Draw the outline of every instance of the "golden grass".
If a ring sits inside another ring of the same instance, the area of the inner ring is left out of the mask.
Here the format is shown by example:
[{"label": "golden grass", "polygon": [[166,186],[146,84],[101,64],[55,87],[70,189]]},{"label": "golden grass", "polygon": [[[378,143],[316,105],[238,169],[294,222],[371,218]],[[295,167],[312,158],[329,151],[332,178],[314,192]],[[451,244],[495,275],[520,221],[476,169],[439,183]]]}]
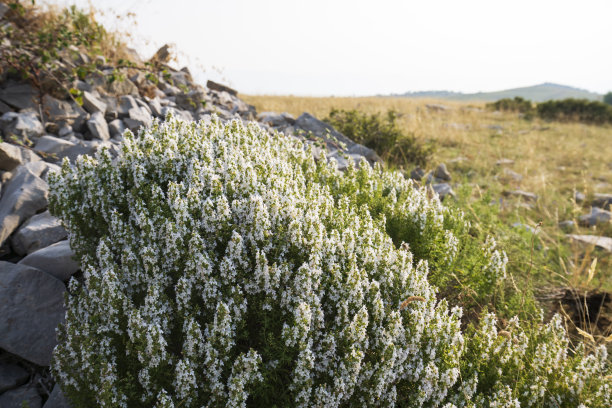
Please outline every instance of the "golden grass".
[{"label": "golden grass", "polygon": [[[558,227],[558,221],[575,219],[582,214],[588,213],[589,209],[578,206],[573,202],[574,190],[591,195],[595,192],[612,193],[612,127],[587,125],[578,123],[545,122],[537,119],[529,121],[520,118],[518,114],[487,111],[483,103],[473,103],[401,98],[355,97],[313,97],[240,95],[245,101],[255,106],[258,112],[269,111],[288,112],[297,117],[304,111],[321,118],[327,117],[331,109],[358,109],[367,113],[384,112],[394,110],[402,114],[398,124],[405,130],[424,140],[433,141],[436,149],[429,169],[443,162],[447,164],[456,182],[473,184],[476,191],[489,191],[498,197],[502,190],[519,189],[534,192],[540,197],[534,207],[530,209],[513,200],[506,200],[504,215],[509,224],[519,221],[535,226],[540,220],[544,223],[538,235],[544,244],[552,249],[563,246],[569,253],[549,272],[570,285],[587,285],[586,264],[590,265],[593,256],[599,256],[597,270],[588,285],[612,288],[612,275],[610,255],[592,251],[570,244]],[[609,234],[612,230],[609,225],[592,230],[580,229],[575,233],[592,234]],[[522,181],[515,181],[504,172],[506,168],[523,176]],[[426,108],[428,104],[441,104],[449,108],[445,112]],[[513,165],[499,166],[495,163],[502,158],[513,160]]]}]

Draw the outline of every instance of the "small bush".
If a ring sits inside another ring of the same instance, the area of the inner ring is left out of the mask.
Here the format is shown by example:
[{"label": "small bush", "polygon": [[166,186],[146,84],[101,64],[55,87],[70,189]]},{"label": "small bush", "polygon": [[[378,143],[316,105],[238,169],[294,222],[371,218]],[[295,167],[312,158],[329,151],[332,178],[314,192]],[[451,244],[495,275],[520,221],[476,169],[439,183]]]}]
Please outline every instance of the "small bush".
[{"label": "small bush", "polygon": [[355,110],[340,110],[332,109],[325,121],[330,124],[340,132],[354,141],[374,150],[385,160],[399,166],[413,164],[424,166],[429,159],[433,151],[432,146],[427,146],[417,139],[414,135],[408,134],[401,130],[397,122],[399,115],[396,111],[389,111],[384,115],[378,114],[369,114]]},{"label": "small bush", "polygon": [[526,114],[532,113],[534,108],[531,101],[525,99],[521,97],[516,97],[512,99],[510,98],[505,98],[492,103],[488,103],[486,106],[491,110],[516,112]]},{"label": "small bush", "polygon": [[564,99],[544,102],[538,104],[537,109],[538,114],[542,119],[549,120],[572,121],[577,121],[586,123],[599,124],[612,123],[612,106],[598,101],[591,101],[584,99]]},{"label": "small bush", "polygon": [[609,92],[605,94],[603,98],[603,102],[609,105],[612,105],[612,92]]}]

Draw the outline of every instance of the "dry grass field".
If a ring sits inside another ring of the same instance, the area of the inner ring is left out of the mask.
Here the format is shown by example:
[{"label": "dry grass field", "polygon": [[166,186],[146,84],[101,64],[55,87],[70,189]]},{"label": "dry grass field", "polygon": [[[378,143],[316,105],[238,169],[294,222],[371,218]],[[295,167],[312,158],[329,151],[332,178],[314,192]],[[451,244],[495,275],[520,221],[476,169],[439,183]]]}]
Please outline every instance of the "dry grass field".
[{"label": "dry grass field", "polygon": [[[589,200],[594,193],[612,193],[612,127],[574,123],[547,122],[536,119],[526,120],[513,113],[493,112],[484,108],[486,104],[400,98],[356,97],[326,97],[262,96],[240,95],[244,100],[256,106],[258,112],[270,111],[287,112],[297,116],[306,111],[320,118],[327,117],[331,109],[357,109],[366,113],[385,112],[393,109],[401,114],[399,122],[404,131],[434,145],[435,151],[427,170],[432,170],[438,163],[446,163],[453,176],[456,190],[462,185],[472,186],[471,194],[476,197],[489,193],[496,204],[501,206],[502,220],[509,226],[519,223],[534,228],[541,221],[541,227],[537,228],[538,240],[544,252],[552,251],[554,261],[545,266],[546,282],[555,285],[565,285],[586,289],[612,290],[612,266],[609,253],[570,242],[558,225],[559,221],[574,220],[590,211]],[[508,190],[523,190],[538,194],[538,200],[533,204],[502,198],[502,192]],[[572,233],[610,236],[612,229],[609,224],[591,228],[575,228]],[[582,192],[587,196],[586,204],[577,204],[574,199],[575,192]],[[512,164],[498,165],[498,160],[511,159]],[[443,105],[446,109],[427,108],[427,105]],[[594,272],[590,269],[594,258],[598,258]]]}]

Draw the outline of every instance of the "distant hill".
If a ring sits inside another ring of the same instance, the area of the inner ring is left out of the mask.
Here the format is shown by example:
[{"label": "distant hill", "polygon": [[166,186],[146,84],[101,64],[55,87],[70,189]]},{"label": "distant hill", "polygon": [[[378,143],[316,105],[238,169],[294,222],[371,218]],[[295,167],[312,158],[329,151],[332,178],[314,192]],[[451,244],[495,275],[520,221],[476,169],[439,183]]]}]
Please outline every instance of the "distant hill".
[{"label": "distant hill", "polygon": [[595,100],[602,100],[602,95],[585,90],[568,86],[551,83],[545,83],[537,85],[492,92],[464,93],[445,91],[437,91],[407,92],[403,94],[394,94],[390,96],[396,96],[414,98],[433,98],[466,101],[496,101],[503,98],[513,98],[517,96],[536,102],[541,102],[549,100],[560,99],[573,98]]}]

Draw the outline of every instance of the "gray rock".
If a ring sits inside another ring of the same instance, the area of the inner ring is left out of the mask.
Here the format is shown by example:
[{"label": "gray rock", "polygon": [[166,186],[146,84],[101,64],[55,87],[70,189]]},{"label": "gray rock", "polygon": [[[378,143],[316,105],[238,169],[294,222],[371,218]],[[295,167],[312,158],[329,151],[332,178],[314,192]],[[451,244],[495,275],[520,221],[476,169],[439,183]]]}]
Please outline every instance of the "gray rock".
[{"label": "gray rock", "polygon": [[330,125],[317,119],[309,113],[304,113],[295,121],[295,127],[305,132],[311,132],[314,137],[325,142],[330,150],[339,148],[340,144],[344,144],[348,149],[355,144],[353,141],[336,130]]},{"label": "gray rock", "polygon": [[21,150],[18,146],[3,142],[0,145],[0,170],[10,171],[23,163],[22,158]]},{"label": "gray rock", "polygon": [[98,112],[105,114],[107,106],[102,100],[92,93],[85,91],[83,94],[83,106],[88,112],[92,114]]},{"label": "gray rock", "polygon": [[290,125],[294,125],[296,120],[294,116],[287,112],[282,112],[281,115]]},{"label": "gray rock", "polygon": [[69,136],[69,135],[73,133],[73,130],[71,126],[67,124],[63,125],[58,131],[58,135],[60,138],[64,138]]},{"label": "gray rock", "polygon": [[165,118],[168,114],[172,114],[173,117],[183,119],[181,120],[188,121],[192,121],[193,117],[189,111],[180,110],[173,107],[168,106],[164,106],[162,109],[162,117]]},{"label": "gray rock", "polygon": [[438,165],[433,174],[437,179],[445,181],[449,181],[451,180],[451,176],[447,169],[445,163],[440,163],[442,164]]},{"label": "gray rock", "polygon": [[148,103],[150,108],[153,115],[159,118],[163,118],[162,111],[162,107],[159,98],[155,97],[157,98],[150,99]]},{"label": "gray rock", "polygon": [[44,212],[35,215],[25,222],[11,237],[11,244],[14,252],[21,256],[28,254],[56,243],[67,238],[67,233],[59,219],[51,215],[48,210]]},{"label": "gray rock", "polygon": [[75,143],[66,140],[51,136],[46,135],[39,138],[33,150],[51,155],[55,155],[59,160],[66,155],[64,153],[69,151],[75,147]]},{"label": "gray rock", "polygon": [[170,84],[161,81],[159,85],[165,95],[170,96],[174,96],[178,95],[182,93],[181,89],[177,87]]},{"label": "gray rock", "polygon": [[526,201],[533,202],[537,201],[538,197],[537,195],[531,192],[528,192],[520,190],[514,190],[512,191],[503,191],[502,193],[505,197],[509,197],[511,196],[520,198]]},{"label": "gray rock", "polygon": [[176,99],[175,101],[178,107],[188,110],[196,110],[202,106],[202,103],[206,98],[205,94],[202,91],[196,90],[186,93],[182,93],[176,94]]},{"label": "gray rock", "polygon": [[61,101],[48,95],[43,96],[43,113],[46,120],[57,123],[58,129],[66,125],[70,125],[74,131],[80,132],[82,129],[90,115],[81,107],[73,101]]},{"label": "gray rock", "polygon": [[100,98],[102,99],[106,105],[105,119],[109,122],[118,118],[119,118],[119,113],[120,107],[117,98],[110,96],[104,96]]},{"label": "gray rock", "polygon": [[12,107],[19,110],[24,109],[37,109],[38,103],[37,104],[38,93],[30,84],[20,84],[7,87],[6,89],[0,90],[0,100]]},{"label": "gray rock", "polygon": [[139,98],[135,98],[137,105],[141,108],[147,111],[149,115],[151,115],[153,114],[151,109],[147,103],[143,100]]},{"label": "gray rock", "polygon": [[276,127],[289,125],[289,123],[285,117],[275,112],[262,112],[257,115],[257,121],[268,125],[272,127]]},{"label": "gray rock", "polygon": [[579,221],[580,225],[587,227],[591,227],[595,226],[599,224],[604,224],[609,223],[612,218],[612,212],[601,209],[597,207],[592,207],[590,215],[589,213],[579,217]]},{"label": "gray rock", "polygon": [[63,298],[65,290],[65,284],[47,273],[31,267],[0,261],[0,302],[0,347],[5,350],[37,365],[46,366],[50,364],[53,349],[57,343],[55,332],[57,325],[63,321],[65,310],[63,304]]},{"label": "gray rock", "polygon": [[116,119],[109,123],[108,122],[108,126],[111,137],[119,137],[123,135],[123,133],[126,129],[125,125],[121,119]]},{"label": "gray rock", "polygon": [[0,19],[2,19],[6,13],[10,8],[9,6],[3,3],[0,3]]},{"label": "gray rock", "polygon": [[215,82],[210,80],[208,80],[206,85],[208,89],[220,92],[226,92],[230,94],[230,95],[237,96],[237,91],[229,87]]},{"label": "gray rock", "polygon": [[105,81],[105,85],[104,87],[107,92],[113,95],[132,95],[137,96],[139,93],[138,88],[133,82],[128,79],[121,80],[116,80],[112,82]]},{"label": "gray rock", "polygon": [[612,205],[612,194],[607,194],[595,193],[592,205],[598,207],[605,209]]},{"label": "gray rock", "polygon": [[8,138],[14,136],[21,140],[30,139],[35,139],[39,137],[44,133],[44,129],[41,122],[40,122],[35,114],[30,112],[23,113],[11,112],[7,112],[0,117],[0,128],[1,128],[5,138]]},{"label": "gray rock", "polygon": [[571,231],[575,229],[575,222],[572,220],[565,220],[567,221],[563,221],[559,222],[559,228],[560,228],[564,231]]},{"label": "gray rock", "polygon": [[0,395],[0,407],[5,408],[21,408],[25,407],[30,408],[42,408],[42,399],[37,390],[34,384],[29,384],[16,389],[8,391]]},{"label": "gray rock", "polygon": [[497,160],[495,164],[498,166],[511,165],[515,163],[515,161],[510,159],[504,158]]},{"label": "gray rock", "polygon": [[504,179],[510,180],[518,183],[518,182],[522,181],[523,177],[522,175],[511,170],[507,168],[504,168],[502,174]]},{"label": "gray rock", "polygon": [[64,240],[33,252],[21,260],[18,264],[36,268],[45,272],[66,283],[73,274],[79,270],[79,264],[73,258],[75,255],[69,244],[69,240]]},{"label": "gray rock", "polygon": [[50,395],[43,408],[70,408],[72,407],[65,396],[60,387],[59,384],[56,384],[53,389]]},{"label": "gray rock", "polygon": [[537,230],[531,226],[518,222],[512,224],[512,227],[517,228],[515,229],[523,230],[529,233],[537,233]]},{"label": "gray rock", "polygon": [[[5,113],[13,111],[12,110],[12,108],[6,104],[4,102],[0,101],[0,115]],[[4,4],[2,3],[0,3],[0,4]]]},{"label": "gray rock", "polygon": [[449,111],[450,109],[448,106],[440,104],[426,104],[426,108],[431,111],[441,112],[444,111]]},{"label": "gray rock", "polygon": [[584,193],[576,191],[574,195],[574,199],[577,204],[583,204],[586,199],[586,197]]},{"label": "gray rock", "polygon": [[612,238],[608,237],[588,235],[575,235],[571,234],[566,236],[570,237],[569,238],[576,242],[588,245],[596,246],[609,252],[612,252]]},{"label": "gray rock", "polygon": [[129,110],[139,107],[135,99],[130,95],[123,95],[118,98],[118,104],[117,108],[119,117],[123,118],[129,116]]},{"label": "gray rock", "polygon": [[21,223],[41,210],[45,209],[48,204],[47,200],[48,186],[46,182],[28,168],[22,168],[26,166],[20,166],[9,182],[2,187],[4,191],[0,201],[0,246],[4,243],[7,238],[16,230]]},{"label": "gray rock", "polygon": [[435,184],[431,185],[432,188],[435,193],[439,196],[440,200],[444,200],[447,196],[455,197],[455,194],[451,186],[447,183],[438,183],[440,184]]},{"label": "gray rock", "polygon": [[410,174],[410,178],[413,180],[420,181],[425,176],[426,172],[422,168],[418,167],[417,167],[411,171]]},{"label": "gray rock", "polygon": [[151,126],[152,122],[152,117],[147,111],[140,107],[129,109],[129,117],[125,118],[124,122],[127,128],[134,132],[138,130],[141,127],[147,127]]},{"label": "gray rock", "polygon": [[95,112],[87,122],[87,125],[89,130],[95,139],[99,139],[105,141],[110,139],[110,135],[108,126],[104,118],[104,115],[100,112]]},{"label": "gray rock", "polygon": [[358,155],[366,158],[371,164],[382,161],[375,151],[364,146],[360,144],[355,143],[347,149],[347,152],[352,155]]},{"label": "gray rock", "polygon": [[0,366],[0,394],[8,390],[16,388],[24,384],[28,380],[29,376],[28,372],[23,368],[19,366],[14,364],[2,363]]}]

